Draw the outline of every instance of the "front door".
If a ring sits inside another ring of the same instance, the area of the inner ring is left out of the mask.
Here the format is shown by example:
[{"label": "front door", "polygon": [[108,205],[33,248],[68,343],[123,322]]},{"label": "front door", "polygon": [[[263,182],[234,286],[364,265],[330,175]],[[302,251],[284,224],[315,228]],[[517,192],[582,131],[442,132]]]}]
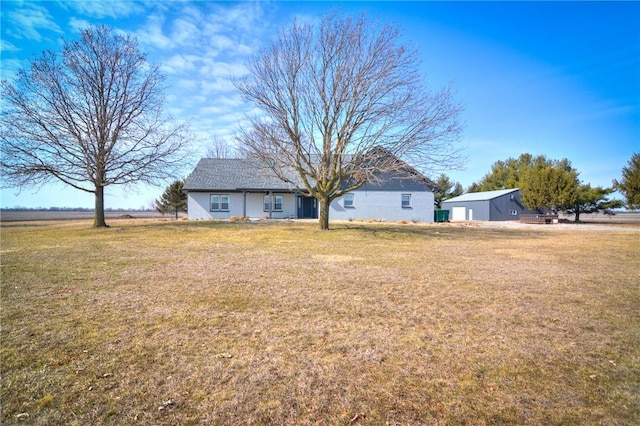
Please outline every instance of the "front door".
[{"label": "front door", "polygon": [[298,218],[318,218],[318,214],[317,201],[314,197],[310,197],[298,196]]}]

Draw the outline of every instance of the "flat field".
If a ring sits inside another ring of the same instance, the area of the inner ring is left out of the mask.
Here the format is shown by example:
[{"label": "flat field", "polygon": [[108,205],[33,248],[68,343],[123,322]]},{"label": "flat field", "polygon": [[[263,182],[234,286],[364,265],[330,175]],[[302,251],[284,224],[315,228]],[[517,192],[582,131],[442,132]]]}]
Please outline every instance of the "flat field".
[{"label": "flat field", "polygon": [[1,227],[1,365],[0,400],[3,424],[66,425],[229,425],[233,424],[330,425],[587,424],[640,425],[640,232],[612,231],[489,228],[447,224],[407,225],[353,223],[335,224],[330,232],[316,231],[314,223],[287,222],[267,223],[187,222],[134,220],[114,222],[109,229],[93,229],[87,221],[8,223]]}]

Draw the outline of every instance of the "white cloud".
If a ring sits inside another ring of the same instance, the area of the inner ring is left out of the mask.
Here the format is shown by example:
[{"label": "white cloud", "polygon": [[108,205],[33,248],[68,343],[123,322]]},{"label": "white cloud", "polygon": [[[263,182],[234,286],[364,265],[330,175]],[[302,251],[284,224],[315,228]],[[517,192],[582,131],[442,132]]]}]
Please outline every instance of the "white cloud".
[{"label": "white cloud", "polygon": [[267,23],[262,22],[263,13],[261,4],[243,3],[236,5],[203,2],[190,4],[176,3],[160,3],[156,8],[156,3],[152,3],[155,9],[149,16],[141,27],[135,33],[140,43],[161,50],[183,49],[200,56],[214,58],[221,55],[234,56],[243,56],[250,55],[262,41],[261,36]]},{"label": "white cloud", "polygon": [[61,2],[63,5],[73,9],[79,13],[95,18],[116,18],[129,16],[138,13],[142,13],[145,11],[139,3],[130,1],[69,1],[67,2]]},{"label": "white cloud", "polygon": [[34,40],[39,42],[43,39],[41,31],[51,31],[62,35],[62,31],[49,12],[46,8],[34,3],[26,2],[22,7],[12,10],[7,13],[7,20],[12,22],[10,29],[6,31],[12,36],[19,39],[25,39]]},{"label": "white cloud", "polygon": [[214,92],[227,92],[235,90],[235,86],[231,80],[222,78],[217,78],[211,81],[203,81],[201,84],[204,93],[206,94]]},{"label": "white cloud", "polygon": [[220,51],[229,50],[233,48],[236,44],[230,37],[224,34],[211,34],[207,39],[207,44],[209,48],[215,51]]},{"label": "white cloud", "polygon": [[162,71],[171,74],[180,74],[196,70],[196,62],[200,62],[200,58],[194,55],[186,54],[177,54],[163,61],[160,67]]},{"label": "white cloud", "polygon": [[181,12],[180,12],[183,17],[187,18],[187,17],[192,19],[196,21],[197,22],[201,22],[203,18],[203,15],[200,9],[194,6],[190,5],[187,5],[182,8]]},{"label": "white cloud", "polygon": [[248,56],[254,53],[255,49],[245,44],[240,44],[236,46],[235,51],[236,55]]},{"label": "white cloud", "polygon": [[163,29],[165,18],[159,15],[151,15],[144,26],[135,32],[135,35],[141,44],[164,50],[173,48],[175,44],[172,39],[164,34]]},{"label": "white cloud", "polygon": [[[14,44],[5,39],[0,39],[0,52],[15,52],[19,51],[19,48]],[[4,59],[3,62],[4,64]]]},{"label": "white cloud", "polygon": [[[182,117],[184,114],[184,109],[176,106],[172,107],[165,107],[164,110],[164,114],[165,112],[168,116],[175,117]],[[175,98],[171,100],[175,101]]]},{"label": "white cloud", "polygon": [[189,90],[190,91],[194,90],[198,88],[200,83],[199,80],[187,79],[179,79],[177,82],[177,87],[181,89]]},{"label": "white cloud", "polygon": [[1,79],[8,79],[13,78],[10,76],[15,76],[18,72],[18,70],[27,66],[26,60],[23,65],[23,62],[17,59],[2,59],[1,74]]},{"label": "white cloud", "polygon": [[69,27],[75,32],[80,33],[80,31],[85,29],[91,26],[92,25],[89,21],[82,19],[77,18],[75,17],[71,17],[69,21]]},{"label": "white cloud", "polygon": [[228,108],[227,107],[219,106],[210,106],[202,108],[199,111],[200,115],[206,116],[215,115],[227,112]]},{"label": "white cloud", "polygon": [[173,22],[172,27],[172,32],[171,37],[174,42],[178,45],[182,45],[191,44],[197,43],[201,35],[201,33],[196,23],[187,20],[183,18],[178,18]]},{"label": "white cloud", "polygon": [[232,112],[225,114],[217,115],[215,118],[216,121],[220,123],[233,123],[233,124],[241,122],[245,119],[245,113],[241,111],[236,111],[238,112]]},{"label": "white cloud", "polygon": [[230,63],[221,61],[205,60],[203,65],[200,69],[200,73],[205,77],[215,78],[222,77],[226,78],[239,77],[246,75],[248,71],[246,67],[243,63]]},{"label": "white cloud", "polygon": [[215,97],[208,97],[206,102],[201,103],[203,105],[198,111],[199,116],[221,115],[226,115],[236,113],[239,108],[243,105],[242,100],[237,96],[217,96]]},{"label": "white cloud", "polygon": [[215,98],[215,104],[221,106],[229,108],[236,108],[242,106],[244,103],[241,97],[237,94],[228,94],[226,95],[221,95]]},{"label": "white cloud", "polygon": [[178,119],[191,121],[191,131],[203,145],[209,142],[214,135],[234,135],[239,123],[245,122],[245,112],[248,108],[237,92],[232,80],[247,74],[248,70],[243,63],[264,41],[265,30],[272,22],[263,22],[262,4],[239,4],[203,2],[188,3],[161,3],[157,6],[151,3],[147,18],[134,31],[143,49],[148,51],[150,62],[159,64],[162,72],[168,76],[167,103],[164,110]]},{"label": "white cloud", "polygon": [[245,31],[253,31],[258,24],[263,20],[264,12],[261,2],[243,2],[234,7],[221,9],[218,18],[228,26],[238,28]]}]

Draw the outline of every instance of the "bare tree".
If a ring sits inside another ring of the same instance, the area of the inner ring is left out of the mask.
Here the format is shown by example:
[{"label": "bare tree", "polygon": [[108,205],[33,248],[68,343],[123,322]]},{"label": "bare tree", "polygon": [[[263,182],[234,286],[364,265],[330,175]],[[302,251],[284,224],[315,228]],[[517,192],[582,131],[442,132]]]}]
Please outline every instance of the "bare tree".
[{"label": "bare tree", "polygon": [[[302,180],[299,189],[319,200],[319,229],[328,229],[329,207],[332,200],[390,172],[407,169],[405,161],[418,169],[454,168],[461,165],[462,159],[454,145],[461,133],[459,118],[462,109],[448,88],[434,93],[423,84],[416,52],[399,43],[400,34],[393,26],[370,21],[363,15],[359,19],[341,16],[335,12],[321,18],[316,25],[296,22],[276,38],[265,50],[250,61],[248,77],[236,83],[244,99],[255,104],[263,114],[250,118],[251,126],[239,133],[239,142],[243,148],[270,166],[279,177],[290,182]],[[291,179],[292,170],[300,179]]]},{"label": "bare tree", "polygon": [[205,155],[209,158],[236,158],[237,154],[236,150],[224,139],[222,137],[215,135],[212,142],[208,148]]},{"label": "bare tree", "polygon": [[58,181],[77,189],[95,194],[95,227],[106,226],[104,214],[104,187],[111,185],[130,185],[142,182],[154,184],[176,175],[183,164],[188,124],[172,124],[169,118],[162,115],[163,97],[163,78],[156,67],[148,64],[135,39],[114,34],[109,27],[101,26],[82,30],[80,40],[65,42],[60,55],[48,51],[32,61],[29,70],[20,70],[14,83],[2,81],[3,109],[1,119],[2,129],[0,135],[4,186],[11,187],[37,186],[52,181]]}]

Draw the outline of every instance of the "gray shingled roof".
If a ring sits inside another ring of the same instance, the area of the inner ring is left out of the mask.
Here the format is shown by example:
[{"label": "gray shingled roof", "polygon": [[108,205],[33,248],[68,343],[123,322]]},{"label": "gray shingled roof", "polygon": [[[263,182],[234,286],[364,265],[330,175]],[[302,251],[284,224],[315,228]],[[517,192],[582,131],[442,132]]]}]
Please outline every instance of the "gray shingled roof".
[{"label": "gray shingled roof", "polygon": [[470,193],[463,194],[459,196],[448,199],[443,201],[443,203],[456,202],[479,201],[486,201],[511,193],[518,191],[518,187],[514,189],[510,189],[489,191]]},{"label": "gray shingled roof", "polygon": [[[184,191],[228,191],[251,190],[262,191],[266,190],[289,191],[295,190],[295,185],[285,182],[276,176],[273,171],[260,162],[254,159],[236,159],[202,158],[187,179],[183,187]],[[394,174],[385,174],[381,182],[372,182],[366,185],[371,189],[383,187],[387,190],[406,190],[413,186],[427,186],[433,190],[437,185],[404,163],[409,174],[393,178]],[[298,183],[300,188],[304,187],[299,177],[292,173],[291,181]],[[411,179],[413,175],[419,179]]]},{"label": "gray shingled roof", "polygon": [[295,189],[293,185],[281,180],[259,162],[251,159],[236,159],[202,158],[184,184],[183,189],[189,191],[213,191],[256,190],[282,190],[289,191]]}]

